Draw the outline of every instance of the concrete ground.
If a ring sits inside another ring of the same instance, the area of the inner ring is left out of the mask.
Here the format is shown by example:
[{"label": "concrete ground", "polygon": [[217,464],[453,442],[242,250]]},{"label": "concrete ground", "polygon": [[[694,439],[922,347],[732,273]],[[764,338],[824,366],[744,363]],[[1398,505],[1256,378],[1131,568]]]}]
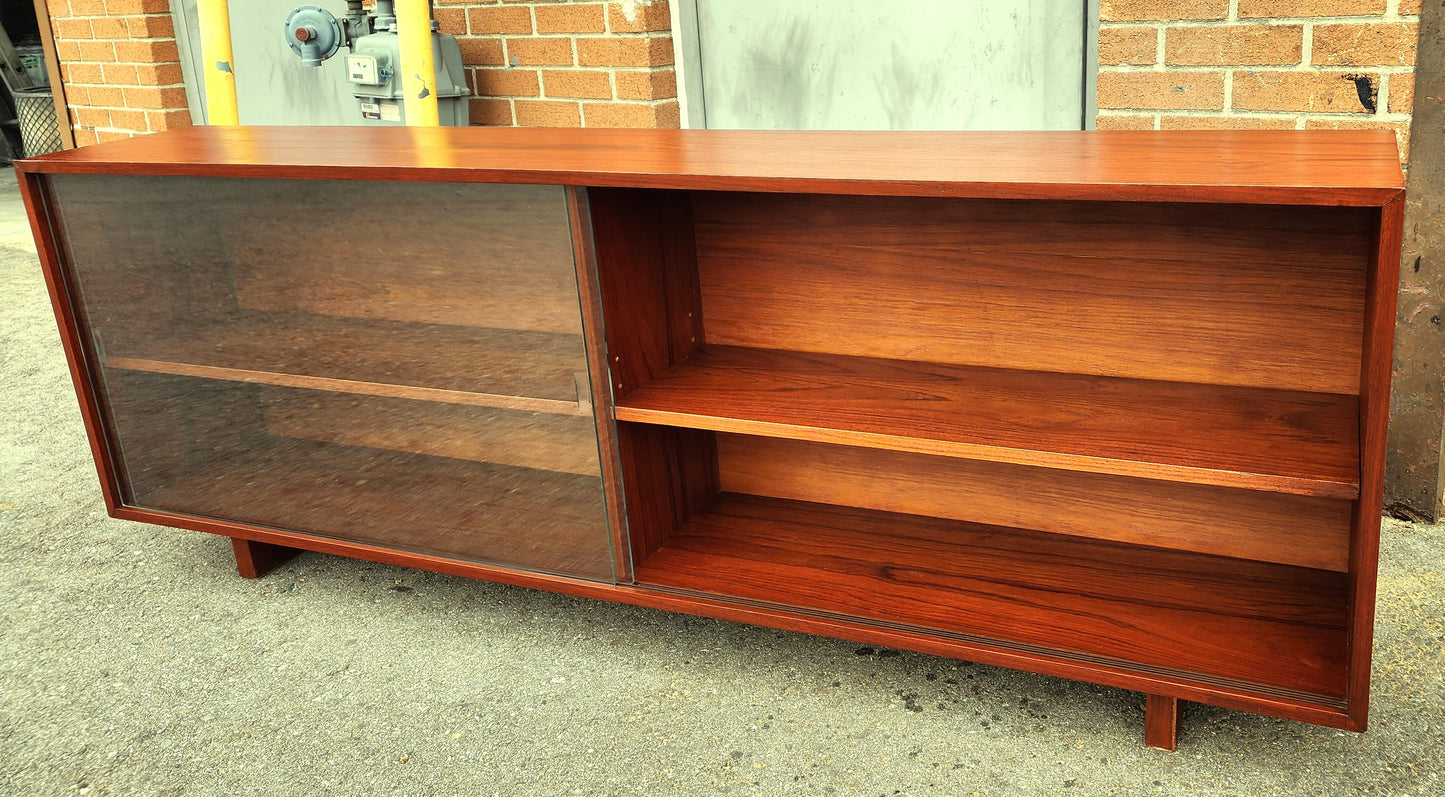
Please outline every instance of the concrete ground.
[{"label": "concrete ground", "polygon": [[255,582],[238,578],[226,539],[107,518],[29,234],[9,175],[0,186],[0,615],[0,794],[429,795],[819,794],[832,795],[1445,794],[1445,528],[1386,522],[1370,732],[1361,735],[1197,705],[1187,707],[1178,753],[1152,751],[1142,746],[1142,698],[1137,694],[922,655],[584,600],[309,553]]}]

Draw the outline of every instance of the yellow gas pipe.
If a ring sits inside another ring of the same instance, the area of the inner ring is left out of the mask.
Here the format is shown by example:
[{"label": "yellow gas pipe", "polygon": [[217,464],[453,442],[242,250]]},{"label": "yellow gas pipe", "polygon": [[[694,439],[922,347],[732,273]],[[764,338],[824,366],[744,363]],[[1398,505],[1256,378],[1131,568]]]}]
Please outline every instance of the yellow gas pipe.
[{"label": "yellow gas pipe", "polygon": [[395,9],[399,42],[404,115],[408,126],[439,126],[439,121],[429,0],[397,0]]},{"label": "yellow gas pipe", "polygon": [[210,125],[239,125],[239,116],[235,82],[228,0],[198,0],[197,11],[202,40],[202,57],[206,98],[207,120]]}]

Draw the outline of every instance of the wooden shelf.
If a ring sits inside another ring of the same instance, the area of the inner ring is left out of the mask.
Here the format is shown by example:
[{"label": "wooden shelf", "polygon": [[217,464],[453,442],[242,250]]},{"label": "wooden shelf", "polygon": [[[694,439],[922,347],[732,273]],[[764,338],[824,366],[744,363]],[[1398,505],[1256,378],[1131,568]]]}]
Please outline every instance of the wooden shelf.
[{"label": "wooden shelf", "polygon": [[154,334],[123,350],[106,352],[104,365],[112,368],[329,391],[578,416],[592,415],[582,337],[578,335],[330,317],[298,313],[249,312],[167,335]]},{"label": "wooden shelf", "polygon": [[1047,649],[1075,657],[1128,658],[1142,672],[1194,673],[1196,678],[1255,684],[1313,703],[1338,705],[1345,692],[1346,659],[1346,574],[907,515],[723,493],[710,508],[681,527],[654,554],[636,566],[638,583],[772,605],[859,618],[885,625],[915,627]]},{"label": "wooden shelf", "polygon": [[136,506],[192,514],[476,561],[506,563],[531,569],[609,579],[613,576],[600,478],[368,448],[271,437],[265,445],[238,456],[227,456],[195,466],[182,478],[150,488],[137,485]]},{"label": "wooden shelf", "polygon": [[1358,400],[1355,396],[936,364],[710,345],[618,400],[616,416],[620,420],[1193,483],[1347,499],[1359,496]]}]

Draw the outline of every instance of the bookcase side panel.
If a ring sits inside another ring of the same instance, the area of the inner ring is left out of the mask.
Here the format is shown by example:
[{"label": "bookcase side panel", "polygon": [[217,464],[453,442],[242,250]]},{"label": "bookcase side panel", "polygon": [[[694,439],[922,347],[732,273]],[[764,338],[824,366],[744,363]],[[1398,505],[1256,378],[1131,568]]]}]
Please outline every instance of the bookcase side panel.
[{"label": "bookcase side panel", "polygon": [[1348,711],[1353,728],[1364,731],[1368,717],[1382,509],[1392,361],[1405,202],[1403,196],[1383,206],[1375,217],[1368,277],[1360,389],[1361,441],[1361,493],[1354,506],[1350,554]]}]

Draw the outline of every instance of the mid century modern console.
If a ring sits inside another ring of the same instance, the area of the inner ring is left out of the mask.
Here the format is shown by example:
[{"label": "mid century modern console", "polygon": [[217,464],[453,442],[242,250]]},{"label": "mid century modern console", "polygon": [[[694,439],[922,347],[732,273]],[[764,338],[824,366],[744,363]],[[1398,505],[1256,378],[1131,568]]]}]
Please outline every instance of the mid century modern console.
[{"label": "mid century modern console", "polygon": [[1179,132],[906,134],[370,128],[193,128],[21,161],[20,178],[111,514],[231,536],[242,575],[257,576],[302,548],[951,656],[1145,692],[1149,743],[1172,748],[1181,698],[1359,731],[1366,727],[1388,389],[1402,210],[1402,176],[1389,132]]}]

